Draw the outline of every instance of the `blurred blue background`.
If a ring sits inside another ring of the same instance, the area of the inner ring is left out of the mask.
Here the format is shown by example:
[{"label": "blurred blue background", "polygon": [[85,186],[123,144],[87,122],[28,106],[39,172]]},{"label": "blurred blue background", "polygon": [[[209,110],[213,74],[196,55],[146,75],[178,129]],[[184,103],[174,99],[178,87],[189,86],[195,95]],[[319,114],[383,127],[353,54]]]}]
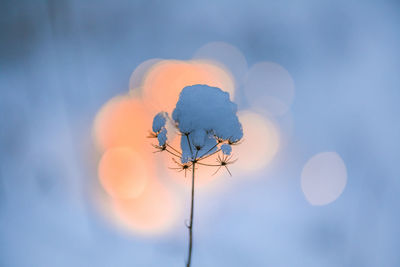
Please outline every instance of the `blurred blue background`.
[{"label": "blurred blue background", "polygon": [[[186,253],[186,231],[183,226],[170,234],[151,238],[127,235],[108,225],[92,206],[87,186],[95,179],[96,162],[88,160],[92,148],[91,127],[96,112],[111,97],[127,91],[131,72],[142,62],[151,58],[190,59],[197,49],[209,42],[222,41],[236,46],[246,58],[249,66],[260,61],[272,61],[284,66],[295,82],[295,96],[291,111],[293,131],[277,162],[268,171],[251,174],[260,177],[232,188],[223,194],[200,195],[197,204],[193,266],[400,266],[400,217],[399,213],[400,173],[400,121],[400,74],[400,6],[398,1],[149,1],[23,1],[2,1],[0,9],[0,265],[13,267],[38,266],[183,266]],[[346,164],[348,175],[347,185],[342,195],[334,202],[325,206],[312,206],[305,200],[300,185],[300,175],[304,165],[310,157],[322,151],[336,151]],[[244,96],[238,99],[240,108],[246,108],[248,104]]]}]

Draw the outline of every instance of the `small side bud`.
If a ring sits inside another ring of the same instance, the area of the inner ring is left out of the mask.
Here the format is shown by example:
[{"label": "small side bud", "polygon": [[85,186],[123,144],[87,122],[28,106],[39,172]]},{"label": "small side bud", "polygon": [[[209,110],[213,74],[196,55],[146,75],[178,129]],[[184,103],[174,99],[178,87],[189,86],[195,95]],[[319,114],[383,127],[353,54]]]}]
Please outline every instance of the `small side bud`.
[{"label": "small side bud", "polygon": [[157,138],[159,142],[159,146],[164,146],[167,140],[167,132],[166,128],[162,128],[162,130],[158,133]]},{"label": "small side bud", "polygon": [[160,112],[154,117],[153,122],[152,128],[153,132],[157,133],[161,131],[165,126],[166,122],[166,117],[167,119],[168,115],[166,112]]},{"label": "small side bud", "polygon": [[228,144],[223,144],[221,147],[221,151],[222,151],[224,155],[230,155],[232,151],[232,149],[230,145]]}]

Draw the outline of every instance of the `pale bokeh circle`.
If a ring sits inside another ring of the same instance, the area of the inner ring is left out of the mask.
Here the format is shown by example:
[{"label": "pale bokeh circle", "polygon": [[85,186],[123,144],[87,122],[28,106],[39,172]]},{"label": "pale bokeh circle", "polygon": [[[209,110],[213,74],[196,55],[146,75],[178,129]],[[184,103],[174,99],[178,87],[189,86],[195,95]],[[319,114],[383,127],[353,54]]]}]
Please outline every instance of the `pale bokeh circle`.
[{"label": "pale bokeh circle", "polygon": [[313,205],[325,205],[334,201],[342,194],[347,182],[347,172],[345,164],[341,157],[335,152],[323,152],[312,157],[305,165],[301,174],[301,188],[308,202]]},{"label": "pale bokeh circle", "polygon": [[163,60],[153,66],[146,76],[142,87],[143,91],[143,98],[144,102],[150,109],[158,112],[161,111],[165,111],[171,113],[179,99],[179,95],[183,88],[190,85],[200,84],[204,84],[217,87],[229,93],[232,99],[234,95],[234,83],[229,73],[223,69],[207,61],[191,61],[169,60]]},{"label": "pale bokeh circle", "polygon": [[157,63],[161,61],[161,59],[155,58],[154,59],[150,59],[143,62],[137,67],[136,68],[132,73],[129,80],[129,87],[130,93],[132,96],[136,96],[141,94],[141,87],[145,76],[150,69]]},{"label": "pale bokeh circle", "polygon": [[232,100],[234,95],[234,83],[229,73],[222,68],[215,65],[208,61],[190,61],[168,60],[163,60],[154,65],[148,73],[147,73],[142,86],[142,94],[144,102],[150,109],[158,112],[161,111],[172,112],[179,98],[180,93],[184,87],[192,85],[201,84],[217,87],[229,93]]},{"label": "pale bokeh circle", "polygon": [[278,129],[273,122],[257,113],[250,111],[239,112],[239,119],[242,125],[244,134],[242,143],[233,146],[233,152],[238,161],[233,165],[234,169],[240,168],[238,169],[245,171],[257,171],[267,166],[278,152],[280,145],[280,138]]},{"label": "pale bokeh circle", "polygon": [[239,49],[230,44],[222,42],[211,42],[206,44],[200,48],[196,51],[193,57],[195,59],[206,59],[211,60],[223,65],[225,67],[231,72],[235,79],[235,82],[240,85],[245,77],[248,67],[246,59]]},{"label": "pale bokeh circle", "polygon": [[294,98],[294,82],[287,70],[278,64],[271,62],[261,62],[252,66],[247,74],[244,86],[244,92],[252,108],[265,110],[272,115],[283,115],[289,110]]}]

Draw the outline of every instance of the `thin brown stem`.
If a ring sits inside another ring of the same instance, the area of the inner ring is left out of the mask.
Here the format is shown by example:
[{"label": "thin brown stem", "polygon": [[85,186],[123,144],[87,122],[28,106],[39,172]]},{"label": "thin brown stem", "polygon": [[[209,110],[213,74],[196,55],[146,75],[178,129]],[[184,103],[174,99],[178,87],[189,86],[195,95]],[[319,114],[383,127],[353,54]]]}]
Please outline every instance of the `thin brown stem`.
[{"label": "thin brown stem", "polygon": [[194,204],[194,191],[195,173],[195,164],[196,164],[193,160],[192,171],[192,180],[191,199],[191,203],[190,218],[189,227],[188,225],[189,233],[189,245],[188,254],[187,267],[190,267],[191,263],[191,259],[193,242],[193,235],[192,231],[193,227],[193,222]]},{"label": "thin brown stem", "polygon": [[198,162],[196,163],[200,165],[207,166],[215,167],[222,166],[220,164],[216,165],[217,164],[209,164]]},{"label": "thin brown stem", "polygon": [[201,157],[197,160],[199,161],[207,158],[214,155],[220,151],[222,150],[220,149],[219,149],[214,152],[203,157]]},{"label": "thin brown stem", "polygon": [[182,157],[176,154],[171,151],[170,151],[167,149],[164,150],[172,155],[177,157],[178,158]]},{"label": "thin brown stem", "polygon": [[167,146],[176,152],[176,153],[181,154],[181,152],[176,149],[167,143],[166,142],[166,146]]},{"label": "thin brown stem", "polygon": [[187,139],[188,145],[190,149],[191,155],[191,157],[193,157],[193,153],[189,138],[189,134],[185,134]]},{"label": "thin brown stem", "polygon": [[228,167],[226,165],[223,167],[225,167],[231,177],[232,177],[232,175]]},{"label": "thin brown stem", "polygon": [[214,175],[221,169],[222,165],[219,165],[219,167],[217,169],[212,175]]},{"label": "thin brown stem", "polygon": [[201,156],[199,157],[201,158],[206,155],[216,147],[218,146],[219,142],[216,143],[216,144]]}]

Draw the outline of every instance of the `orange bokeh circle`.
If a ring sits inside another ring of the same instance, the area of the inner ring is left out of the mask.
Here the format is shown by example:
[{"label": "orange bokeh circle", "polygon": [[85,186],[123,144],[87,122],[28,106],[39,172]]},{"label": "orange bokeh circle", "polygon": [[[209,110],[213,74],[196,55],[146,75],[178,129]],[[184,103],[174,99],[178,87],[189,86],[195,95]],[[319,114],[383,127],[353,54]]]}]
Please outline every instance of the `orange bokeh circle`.
[{"label": "orange bokeh circle", "polygon": [[151,125],[151,116],[141,100],[136,98],[123,96],[117,96],[106,103],[97,114],[94,125],[94,137],[98,148],[102,151],[112,147],[123,146],[129,146],[136,150],[140,150],[147,145],[146,138]]},{"label": "orange bokeh circle", "polygon": [[146,165],[140,154],[127,147],[118,147],[116,148],[111,148],[104,153],[98,165],[98,173],[101,184],[107,193],[114,198],[134,198],[139,196],[145,188],[148,177]]},{"label": "orange bokeh circle", "polygon": [[232,78],[228,71],[224,70],[222,67],[215,65],[207,61],[189,61],[189,62],[174,60],[164,60],[154,65],[145,78],[143,84],[143,99],[150,107],[158,111],[172,112],[175,105],[179,98],[179,94],[184,87],[197,84],[204,84],[221,88],[221,89],[230,93],[232,99],[234,92],[234,83]]},{"label": "orange bokeh circle", "polygon": [[137,233],[149,235],[162,233],[170,229],[178,217],[179,210],[179,206],[176,200],[168,189],[164,187],[153,179],[151,179],[143,194],[139,198],[133,199],[113,199],[112,204],[114,215],[118,222],[124,227]]}]

